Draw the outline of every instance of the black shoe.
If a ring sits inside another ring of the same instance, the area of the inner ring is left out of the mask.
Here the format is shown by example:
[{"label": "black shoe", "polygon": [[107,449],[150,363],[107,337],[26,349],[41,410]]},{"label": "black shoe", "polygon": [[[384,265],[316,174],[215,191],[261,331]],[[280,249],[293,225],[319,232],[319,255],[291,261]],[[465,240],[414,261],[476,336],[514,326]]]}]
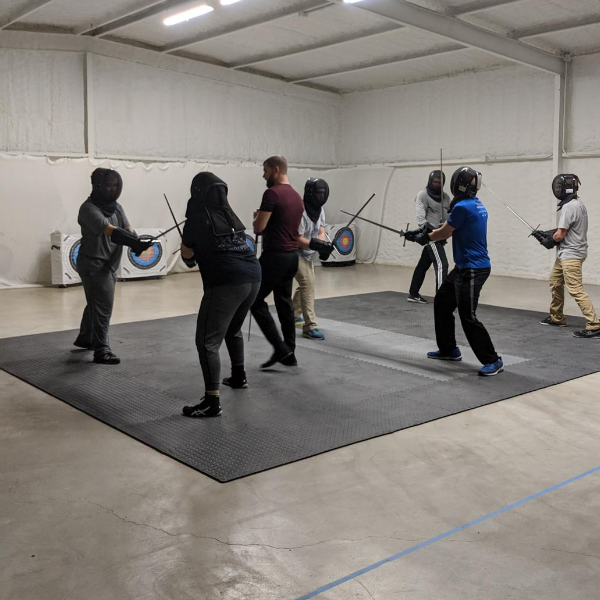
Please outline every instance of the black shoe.
[{"label": "black shoe", "polygon": [[600,329],[592,330],[587,330],[577,331],[573,333],[573,336],[577,338],[586,338],[584,339],[591,338],[600,337]]},{"label": "black shoe", "polygon": [[243,377],[239,378],[233,376],[223,379],[222,383],[225,385],[234,389],[244,389],[248,388],[247,380],[245,374]]},{"label": "black shoe", "polygon": [[206,418],[220,416],[222,413],[219,397],[208,398],[210,397],[203,397],[200,403],[194,406],[185,406],[182,411],[184,416],[192,418]]},{"label": "black shoe", "polygon": [[540,321],[540,324],[545,325],[560,327],[566,327],[566,322],[560,323],[555,322],[550,315],[548,317]]},{"label": "black shoe", "polygon": [[93,362],[100,364],[115,365],[120,363],[121,359],[109,351],[108,353],[98,356],[94,356]]},{"label": "black shoe", "polygon": [[269,360],[264,363],[260,365],[260,368],[265,369],[270,367],[278,363],[282,364],[286,366],[297,366],[297,361],[293,352],[288,352],[282,355],[277,353],[273,353]]},{"label": "black shoe", "polygon": [[73,343],[74,346],[87,350],[92,350],[92,348],[91,344],[83,343],[85,342],[80,342],[79,339],[76,339]]},{"label": "black shoe", "polygon": [[410,295],[407,297],[407,301],[410,302],[415,303],[426,304],[429,302],[419,294],[413,295],[408,294]]}]

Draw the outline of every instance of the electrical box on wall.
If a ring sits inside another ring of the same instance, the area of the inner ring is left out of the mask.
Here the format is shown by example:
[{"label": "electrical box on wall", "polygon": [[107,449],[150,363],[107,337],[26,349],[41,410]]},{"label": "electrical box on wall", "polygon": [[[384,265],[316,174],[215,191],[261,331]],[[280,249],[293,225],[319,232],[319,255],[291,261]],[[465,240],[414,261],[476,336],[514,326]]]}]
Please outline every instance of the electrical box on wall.
[{"label": "electrical box on wall", "polygon": [[81,235],[74,235],[64,234],[54,230],[51,234],[51,276],[52,284],[63,287],[70,285],[82,283],[76,268],[77,260],[81,244]]},{"label": "electrical box on wall", "polygon": [[138,256],[134,254],[131,248],[124,245],[122,259],[117,274],[118,279],[135,279],[167,276],[168,266],[165,238],[157,238],[162,231],[158,229],[139,229],[135,231],[141,239],[155,239],[154,243],[144,252]]}]

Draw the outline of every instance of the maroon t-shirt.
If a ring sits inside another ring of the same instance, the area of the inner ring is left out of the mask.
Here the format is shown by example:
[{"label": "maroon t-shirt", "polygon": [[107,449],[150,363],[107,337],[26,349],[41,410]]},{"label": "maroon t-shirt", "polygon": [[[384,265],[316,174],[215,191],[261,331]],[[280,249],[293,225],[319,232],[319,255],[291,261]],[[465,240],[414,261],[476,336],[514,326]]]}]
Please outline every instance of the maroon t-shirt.
[{"label": "maroon t-shirt", "polygon": [[304,203],[302,197],[288,184],[276,184],[264,192],[261,205],[259,211],[271,212],[271,216],[263,232],[264,250],[274,252],[294,252],[298,250],[299,227],[304,209]]}]

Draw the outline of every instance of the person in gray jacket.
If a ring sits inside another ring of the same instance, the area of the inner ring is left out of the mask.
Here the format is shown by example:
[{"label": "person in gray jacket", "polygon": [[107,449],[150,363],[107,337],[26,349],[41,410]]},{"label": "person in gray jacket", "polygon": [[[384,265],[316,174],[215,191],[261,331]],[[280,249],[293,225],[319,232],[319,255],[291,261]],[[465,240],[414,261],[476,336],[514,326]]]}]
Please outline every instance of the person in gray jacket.
[{"label": "person in gray jacket", "polygon": [[[423,229],[433,230],[439,228],[445,221],[446,216],[449,212],[450,198],[443,190],[443,182],[445,182],[445,176],[441,170],[434,170],[429,175],[427,186],[415,198],[416,217],[418,226]],[[433,263],[436,279],[436,293],[448,273],[448,263],[444,247],[447,241],[430,242],[424,246],[420,259],[414,271],[407,300],[411,302],[424,304],[428,301],[420,295],[420,290],[425,278],[426,272]]]}]

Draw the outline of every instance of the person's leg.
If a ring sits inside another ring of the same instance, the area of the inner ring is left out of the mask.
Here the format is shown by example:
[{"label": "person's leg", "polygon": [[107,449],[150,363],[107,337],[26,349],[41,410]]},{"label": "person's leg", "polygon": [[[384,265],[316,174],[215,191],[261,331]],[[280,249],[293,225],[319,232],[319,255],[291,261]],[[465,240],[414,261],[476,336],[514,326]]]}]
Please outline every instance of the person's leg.
[{"label": "person's leg", "polygon": [[298,270],[299,253],[286,253],[281,255],[281,278],[273,289],[275,305],[280,323],[285,346],[294,353],[296,343],[296,334],[294,320],[294,310],[291,296],[292,292],[293,279]]},{"label": "person's leg", "polygon": [[304,319],[302,309],[302,291],[300,283],[301,277],[299,270],[296,274],[295,279],[298,284],[298,286],[295,291],[292,299],[294,308],[294,312],[295,320],[299,320],[301,316]]},{"label": "person's leg", "polygon": [[600,327],[600,323],[594,307],[588,295],[583,288],[582,277],[582,268],[583,260],[563,260],[562,262],[564,279],[567,290],[576,302],[586,320],[586,331],[597,331]]},{"label": "person's leg", "polygon": [[299,284],[300,295],[304,322],[303,330],[305,333],[313,329],[317,329],[317,322],[314,307],[314,299],[315,277],[314,265],[312,261],[307,260],[299,256],[298,266],[298,270],[295,277]]},{"label": "person's leg", "polygon": [[430,242],[426,247],[427,250],[434,268],[436,285],[436,292],[440,288],[448,273],[448,261],[445,252],[444,245],[440,242]]},{"label": "person's leg", "polygon": [[436,340],[440,356],[450,356],[457,347],[455,335],[455,327],[454,312],[457,306],[455,286],[455,280],[457,276],[457,270],[455,267],[448,275],[436,293],[434,301],[434,316]]},{"label": "person's leg", "polygon": [[476,311],[481,290],[490,273],[490,269],[463,269],[456,283],[458,312],[464,332],[471,347],[479,361],[484,365],[495,363],[499,358],[488,332],[485,327],[477,318]]},{"label": "person's leg", "polygon": [[244,345],[242,327],[250,308],[254,302],[260,287],[260,282],[244,284],[235,287],[239,288],[239,295],[241,302],[238,307],[229,324],[225,337],[225,341],[228,351],[231,363],[231,377],[223,379],[223,383],[231,387],[238,388],[247,387],[246,375],[244,364]]},{"label": "person's leg", "polygon": [[549,278],[549,284],[551,292],[550,317],[553,323],[560,325],[566,324],[566,319],[564,313],[564,287],[565,283],[562,264],[560,260],[556,259]]},{"label": "person's leg", "polygon": [[92,350],[92,327],[93,321],[90,306],[87,302],[87,293],[85,290],[85,283],[83,283],[84,292],[86,296],[86,305],[83,314],[78,335],[76,339],[73,343],[75,346]]},{"label": "person's leg", "polygon": [[428,250],[428,246],[425,246],[422,251],[421,257],[415,268],[409,290],[409,296],[418,297],[426,275],[426,273],[432,263],[430,250]]}]

